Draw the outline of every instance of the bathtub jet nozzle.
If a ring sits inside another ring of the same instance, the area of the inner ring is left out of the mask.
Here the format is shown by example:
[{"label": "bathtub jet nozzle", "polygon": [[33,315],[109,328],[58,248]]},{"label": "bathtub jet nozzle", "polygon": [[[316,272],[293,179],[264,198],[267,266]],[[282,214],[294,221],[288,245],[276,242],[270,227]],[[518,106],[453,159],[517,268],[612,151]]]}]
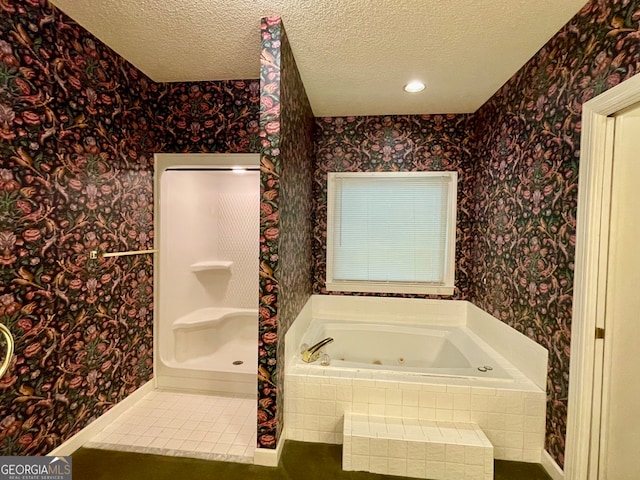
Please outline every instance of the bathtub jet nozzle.
[{"label": "bathtub jet nozzle", "polygon": [[334,341],[334,339],[330,337],[327,337],[316,344],[303,351],[301,355],[303,361],[307,363],[311,363],[315,361],[319,358],[321,353],[321,349],[328,344]]}]

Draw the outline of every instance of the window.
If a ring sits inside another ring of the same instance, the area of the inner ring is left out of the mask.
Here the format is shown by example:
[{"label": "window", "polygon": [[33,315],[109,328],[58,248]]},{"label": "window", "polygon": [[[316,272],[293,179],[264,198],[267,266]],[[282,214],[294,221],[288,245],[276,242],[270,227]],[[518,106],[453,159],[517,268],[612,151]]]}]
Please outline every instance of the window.
[{"label": "window", "polygon": [[328,290],[337,291],[437,294],[453,295],[454,284],[457,172],[377,172],[373,173],[328,173],[327,274],[326,284]]}]

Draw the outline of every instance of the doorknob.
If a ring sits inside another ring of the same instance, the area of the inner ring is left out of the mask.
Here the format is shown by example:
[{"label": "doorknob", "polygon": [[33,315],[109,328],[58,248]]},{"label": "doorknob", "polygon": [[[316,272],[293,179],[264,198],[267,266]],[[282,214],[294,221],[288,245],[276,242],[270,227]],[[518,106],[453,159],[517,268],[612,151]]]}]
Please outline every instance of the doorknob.
[{"label": "doorknob", "polygon": [[0,379],[2,378],[8,369],[13,355],[14,345],[14,340],[12,335],[8,328],[4,324],[0,324],[0,332],[6,338],[7,351],[3,361],[0,367]]}]

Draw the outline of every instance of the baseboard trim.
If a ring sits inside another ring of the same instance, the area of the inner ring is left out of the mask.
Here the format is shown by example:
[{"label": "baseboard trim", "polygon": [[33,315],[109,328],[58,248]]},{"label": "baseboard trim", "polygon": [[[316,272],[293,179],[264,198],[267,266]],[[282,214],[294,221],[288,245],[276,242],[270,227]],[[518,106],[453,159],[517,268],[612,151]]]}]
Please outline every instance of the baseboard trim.
[{"label": "baseboard trim", "polygon": [[47,454],[51,456],[65,456],[69,455],[89,441],[119,416],[149,393],[153,391],[155,387],[155,381],[152,379],[140,387],[134,392],[67,440],[59,446]]},{"label": "baseboard trim", "polygon": [[281,433],[280,438],[275,449],[256,448],[254,454],[254,464],[257,465],[271,467],[277,467],[279,463],[280,458],[286,439],[286,428]]},{"label": "baseboard trim", "polygon": [[564,472],[546,450],[543,450],[541,458],[541,464],[545,470],[553,480],[564,480],[565,477]]}]

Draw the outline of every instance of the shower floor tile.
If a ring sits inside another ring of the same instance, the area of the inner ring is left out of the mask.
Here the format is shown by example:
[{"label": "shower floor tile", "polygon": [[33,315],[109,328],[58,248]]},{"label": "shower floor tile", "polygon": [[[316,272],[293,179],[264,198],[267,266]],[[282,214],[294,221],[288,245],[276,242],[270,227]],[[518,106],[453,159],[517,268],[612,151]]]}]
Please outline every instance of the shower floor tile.
[{"label": "shower floor tile", "polygon": [[253,463],[253,455],[256,444],[256,402],[251,399],[237,398],[156,390],[147,395],[87,443],[85,447],[102,449],[227,461],[242,463]]}]

